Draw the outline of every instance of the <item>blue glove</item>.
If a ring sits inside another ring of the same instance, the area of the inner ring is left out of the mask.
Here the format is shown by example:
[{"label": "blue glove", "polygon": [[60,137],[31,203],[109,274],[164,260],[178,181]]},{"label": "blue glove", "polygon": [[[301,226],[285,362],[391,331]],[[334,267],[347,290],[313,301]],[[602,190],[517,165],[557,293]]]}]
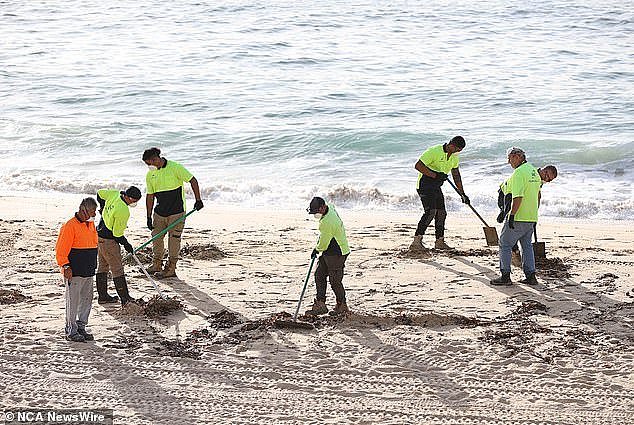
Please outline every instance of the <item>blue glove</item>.
[{"label": "blue glove", "polygon": [[194,209],[198,211],[202,209],[204,206],[202,200],[196,200],[194,205]]},{"label": "blue glove", "polygon": [[319,253],[317,250],[318,249],[313,249],[312,253],[311,254],[311,259],[313,259],[317,258],[317,257]]},{"label": "blue glove", "polygon": [[508,227],[511,229],[514,229],[514,223],[515,217],[512,213],[511,215],[509,215],[508,223]]},{"label": "blue glove", "polygon": [[153,217],[149,216],[147,218],[147,227],[150,231],[154,229],[152,218]]},{"label": "blue glove", "polygon": [[470,201],[469,197],[465,194],[462,194],[461,197],[462,203],[467,204],[465,205],[470,205]]}]

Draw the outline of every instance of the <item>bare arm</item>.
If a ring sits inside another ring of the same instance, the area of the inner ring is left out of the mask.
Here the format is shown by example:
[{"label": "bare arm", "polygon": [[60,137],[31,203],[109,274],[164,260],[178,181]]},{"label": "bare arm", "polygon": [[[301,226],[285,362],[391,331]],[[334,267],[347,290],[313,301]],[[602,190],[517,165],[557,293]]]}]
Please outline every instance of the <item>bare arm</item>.
[{"label": "bare arm", "polygon": [[192,177],[189,182],[191,186],[193,192],[194,192],[196,202],[201,200],[199,185],[197,179],[194,177]]},{"label": "bare arm", "polygon": [[451,169],[452,176],[455,184],[459,190],[462,195],[464,195],[465,194],[461,179],[461,176],[458,167]]},{"label": "bare arm", "polygon": [[151,217],[152,215],[152,211],[154,204],[155,195],[153,194],[146,194],[146,203],[147,217]]},{"label": "bare arm", "polygon": [[415,169],[422,174],[432,178],[436,178],[436,173],[426,166],[422,161],[418,160],[416,164],[415,165]]},{"label": "bare arm", "polygon": [[512,205],[510,213],[511,215],[515,215],[516,213],[519,209],[523,199],[523,197],[517,197],[513,199]]}]

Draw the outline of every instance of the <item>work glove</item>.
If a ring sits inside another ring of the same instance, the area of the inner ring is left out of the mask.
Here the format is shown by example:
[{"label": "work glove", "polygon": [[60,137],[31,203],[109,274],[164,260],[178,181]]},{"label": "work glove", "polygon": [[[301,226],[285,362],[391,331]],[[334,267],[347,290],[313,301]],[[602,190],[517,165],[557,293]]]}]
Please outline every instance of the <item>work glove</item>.
[{"label": "work glove", "polygon": [[514,229],[514,223],[515,217],[512,213],[511,215],[509,215],[508,223],[508,227],[511,229]]},{"label": "work glove", "polygon": [[467,204],[465,205],[470,205],[470,201],[469,197],[465,194],[463,193],[461,196],[462,203]]},{"label": "work glove", "polygon": [[133,254],[133,249],[132,245],[128,242],[126,241],[123,245],[123,246],[126,251],[127,252],[131,254],[132,252]]},{"label": "work glove", "polygon": [[150,231],[154,229],[153,222],[152,223],[152,218],[153,217],[149,216],[147,218],[147,227]]},{"label": "work glove", "polygon": [[436,176],[435,179],[441,182],[442,182],[448,179],[448,175],[445,173],[440,172],[436,172]]},{"label": "work glove", "polygon": [[501,189],[498,189],[498,206],[502,211],[505,207],[505,196]]},{"label": "work glove", "polygon": [[312,253],[311,254],[311,259],[313,259],[317,258],[317,257],[319,253],[317,250],[318,249],[313,249]]},{"label": "work glove", "polygon": [[194,209],[198,211],[202,209],[204,206],[202,200],[196,200],[194,205]]},{"label": "work glove", "polygon": [[506,215],[505,211],[500,211],[500,212],[495,220],[499,223],[503,223]]}]

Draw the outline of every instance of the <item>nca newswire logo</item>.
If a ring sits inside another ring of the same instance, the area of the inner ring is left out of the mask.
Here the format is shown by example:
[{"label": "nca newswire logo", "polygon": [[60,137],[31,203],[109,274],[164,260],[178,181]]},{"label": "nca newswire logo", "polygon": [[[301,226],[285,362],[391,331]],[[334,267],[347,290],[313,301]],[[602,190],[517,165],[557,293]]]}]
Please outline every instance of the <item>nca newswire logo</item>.
[{"label": "nca newswire logo", "polygon": [[6,425],[22,424],[41,425],[63,424],[92,425],[113,425],[113,409],[16,409],[4,411],[4,419]]}]

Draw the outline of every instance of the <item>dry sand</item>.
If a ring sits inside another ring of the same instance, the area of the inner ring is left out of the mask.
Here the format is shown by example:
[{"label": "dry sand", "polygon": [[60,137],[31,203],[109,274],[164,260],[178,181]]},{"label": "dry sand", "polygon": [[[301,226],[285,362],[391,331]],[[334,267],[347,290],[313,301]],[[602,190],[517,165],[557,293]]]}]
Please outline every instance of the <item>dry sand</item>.
[{"label": "dry sand", "polygon": [[[60,224],[72,215],[80,196],[57,199],[0,198],[0,268],[1,390],[3,407],[86,407],[115,409],[115,424],[274,424],[281,423],[444,424],[634,424],[634,278],[634,223],[545,218],[539,226],[550,260],[539,272],[540,286],[491,287],[487,281],[497,274],[497,249],[485,247],[481,226],[471,214],[449,213],[447,241],[458,249],[452,253],[435,252],[429,261],[404,254],[418,219],[417,214],[340,212],[347,228],[351,249],[344,280],[353,314],[344,320],[321,319],[313,331],[272,328],[267,318],[274,314],[294,311],[307,269],[317,224],[302,211],[252,211],[207,207],[187,220],[182,261],[178,264],[178,278],[159,281],[163,293],[182,301],[184,308],[166,316],[148,317],[140,310],[94,304],[89,326],[97,340],[91,343],[69,343],[63,339],[64,297],[54,259],[54,244]],[[156,294],[151,284],[132,264],[126,267],[131,295],[147,300]],[[128,237],[136,246],[147,239],[143,207],[133,210]],[[303,303],[307,309],[315,294],[312,280]],[[522,274],[514,269],[513,280],[520,280]],[[329,305],[335,303],[329,289]]]}]

